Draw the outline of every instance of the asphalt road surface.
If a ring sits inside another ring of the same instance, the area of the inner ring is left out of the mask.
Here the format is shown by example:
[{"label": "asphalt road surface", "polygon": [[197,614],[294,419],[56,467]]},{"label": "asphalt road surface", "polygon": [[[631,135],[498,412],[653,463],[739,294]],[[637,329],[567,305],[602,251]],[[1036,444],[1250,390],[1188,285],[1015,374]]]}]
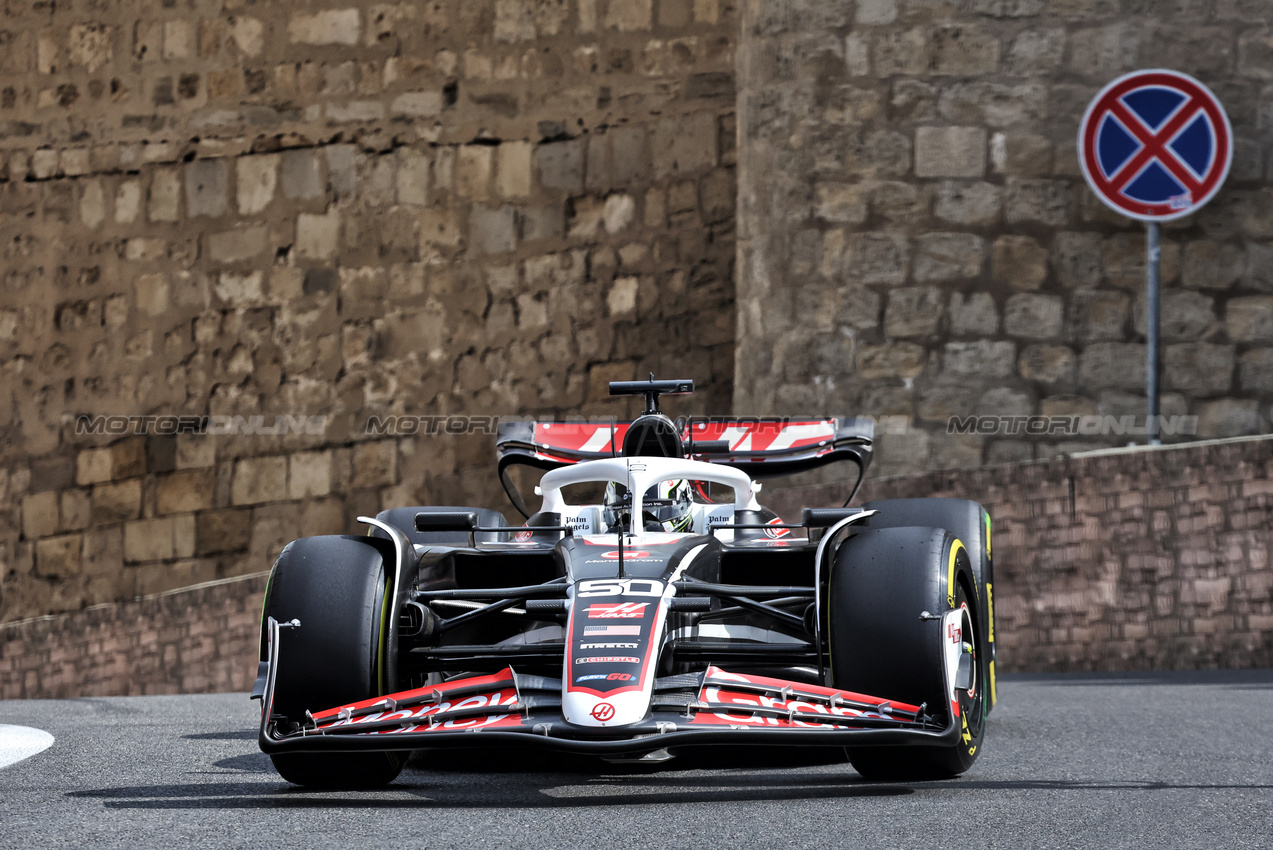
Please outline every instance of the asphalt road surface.
[{"label": "asphalt road surface", "polygon": [[52,746],[0,769],[0,847],[358,847],[677,848],[760,847],[964,848],[999,847],[1154,848],[1273,847],[1273,670],[1199,673],[1003,677],[983,754],[968,775],[939,783],[870,783],[827,753],[737,752],[682,757],[656,769],[609,765],[595,760],[516,753],[418,753],[394,786],[373,792],[308,792],[280,781],[255,743],[254,704],[243,695],[0,702],[0,725],[34,727],[54,735]]}]

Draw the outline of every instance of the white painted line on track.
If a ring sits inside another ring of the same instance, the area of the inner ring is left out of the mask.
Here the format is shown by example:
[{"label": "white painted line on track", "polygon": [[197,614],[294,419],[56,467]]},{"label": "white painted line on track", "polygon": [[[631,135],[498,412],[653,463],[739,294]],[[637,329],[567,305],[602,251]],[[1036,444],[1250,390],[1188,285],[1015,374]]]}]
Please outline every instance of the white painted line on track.
[{"label": "white painted line on track", "polygon": [[54,736],[40,729],[22,726],[0,725],[0,770],[42,752],[54,743]]}]

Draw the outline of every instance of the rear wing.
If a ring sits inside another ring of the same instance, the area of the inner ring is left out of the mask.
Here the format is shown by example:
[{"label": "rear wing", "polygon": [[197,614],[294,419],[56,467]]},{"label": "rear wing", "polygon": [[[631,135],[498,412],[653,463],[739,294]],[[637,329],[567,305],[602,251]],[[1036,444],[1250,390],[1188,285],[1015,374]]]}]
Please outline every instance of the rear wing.
[{"label": "rear wing", "polygon": [[[871,418],[837,417],[814,419],[774,418],[690,418],[676,422],[688,457],[739,469],[754,479],[788,475],[843,461],[857,465],[860,483],[870,461],[875,424]],[[499,478],[514,505],[526,516],[528,511],[507,471],[517,464],[547,471],[583,461],[619,456],[630,422],[586,421],[501,423],[498,427],[497,447]]]}]

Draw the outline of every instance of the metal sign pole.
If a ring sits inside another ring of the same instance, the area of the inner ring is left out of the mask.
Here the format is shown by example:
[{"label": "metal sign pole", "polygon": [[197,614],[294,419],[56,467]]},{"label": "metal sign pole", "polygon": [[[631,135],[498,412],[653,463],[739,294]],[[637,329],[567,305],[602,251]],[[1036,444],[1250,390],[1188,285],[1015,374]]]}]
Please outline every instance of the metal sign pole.
[{"label": "metal sign pole", "polygon": [[1159,336],[1160,320],[1160,229],[1158,221],[1147,222],[1147,307],[1146,316],[1147,338],[1147,430],[1149,445],[1160,445],[1159,426],[1159,390],[1160,340]]},{"label": "metal sign pole", "polygon": [[1160,222],[1175,220],[1198,211],[1214,197],[1228,176],[1233,157],[1233,133],[1227,114],[1215,94],[1198,80],[1175,71],[1160,68],[1135,71],[1112,81],[1093,98],[1080,121],[1077,143],[1078,160],[1086,182],[1099,199],[1116,212],[1147,223],[1147,296],[1146,307],[1147,367],[1146,433],[1148,445],[1161,445],[1160,388],[1161,363],[1160,326]]}]

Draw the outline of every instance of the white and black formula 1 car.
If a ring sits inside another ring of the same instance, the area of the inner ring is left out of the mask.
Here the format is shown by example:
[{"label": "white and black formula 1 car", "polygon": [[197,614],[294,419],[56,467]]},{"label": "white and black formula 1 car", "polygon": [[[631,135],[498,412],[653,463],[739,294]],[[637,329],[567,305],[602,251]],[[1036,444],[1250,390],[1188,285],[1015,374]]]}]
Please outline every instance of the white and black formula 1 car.
[{"label": "white and black formula 1 car", "polygon": [[[797,472],[840,460],[857,464],[859,485],[870,457],[873,427],[869,419],[673,421],[658,411],[659,395],[692,391],[691,381],[654,381],[611,383],[611,394],[645,394],[646,411],[631,423],[518,423],[502,428],[497,441],[500,477],[527,522],[512,527],[494,510],[463,507],[403,507],[366,519],[368,536],[327,536],[296,539],[277,558],[265,593],[260,669],[253,697],[263,699],[259,742],[285,780],[311,786],[370,786],[392,781],[413,749],[447,747],[538,747],[624,760],[663,760],[681,747],[703,745],[843,746],[856,770],[867,778],[918,779],[954,776],[968,769],[980,752],[995,693],[990,518],[975,502],[947,499],[886,500],[852,508],[805,508],[800,523],[786,523],[758,503],[755,477]],[[528,511],[509,471],[517,463],[542,469],[539,510]]]}]

